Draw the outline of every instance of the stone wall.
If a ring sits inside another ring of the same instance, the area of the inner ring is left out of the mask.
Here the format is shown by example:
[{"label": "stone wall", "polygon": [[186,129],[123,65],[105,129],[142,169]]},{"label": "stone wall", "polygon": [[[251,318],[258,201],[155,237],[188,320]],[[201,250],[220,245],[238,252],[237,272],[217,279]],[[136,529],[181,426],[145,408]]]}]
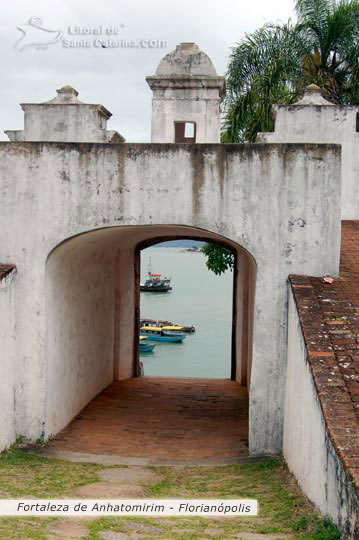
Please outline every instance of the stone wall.
[{"label": "stone wall", "polygon": [[62,248],[55,251],[48,259],[46,275],[46,307],[47,329],[46,339],[47,363],[46,390],[46,436],[55,435],[94,397],[113,381],[114,371],[114,326],[116,263],[116,250],[88,242],[82,242],[77,237],[77,241],[67,242]]},{"label": "stone wall", "polygon": [[342,186],[342,220],[359,219],[359,185],[358,181],[359,169],[359,155],[357,151],[359,140],[359,134],[356,127],[359,110],[359,106],[337,106],[327,101],[321,96],[320,89],[314,85],[309,86],[304,96],[299,102],[289,106],[281,105],[274,106],[275,128],[274,133],[260,133],[257,138],[258,142],[279,143],[333,143],[342,145],[342,166],[341,170]]},{"label": "stone wall", "polygon": [[0,355],[0,379],[1,383],[0,402],[0,449],[8,447],[15,441],[16,437],[15,415],[16,399],[16,393],[15,389],[17,374],[16,324],[16,306],[14,290],[14,284],[16,277],[16,268],[12,265],[0,265],[0,342],[1,346]]},{"label": "stone wall", "polygon": [[356,330],[359,311],[341,293],[319,279],[302,276],[290,276],[291,286],[289,294],[288,333],[288,359],[285,404],[283,453],[290,469],[295,475],[302,490],[324,515],[330,516],[343,532],[343,538],[357,539],[359,534],[359,474],[358,451],[359,421],[356,405],[356,395],[351,386],[352,377],[351,360],[345,362],[344,355],[350,360],[350,354],[356,354],[358,344]]},{"label": "stone wall", "polygon": [[[251,368],[249,445],[252,454],[276,452],[282,449],[282,435],[287,332],[286,281],[289,273],[334,274],[338,271],[340,234],[340,148],[328,145],[211,145],[32,143],[0,143],[0,180],[4,203],[0,218],[0,259],[16,261],[18,272],[14,291],[16,304],[18,384],[21,389],[16,404],[17,433],[37,439],[43,432],[53,431],[44,425],[51,389],[49,385],[49,351],[46,347],[50,321],[45,291],[46,269],[49,254],[64,241],[90,231],[105,232],[99,249],[109,242],[120,252],[133,253],[127,267],[134,266],[134,250],[138,243],[153,236],[162,226],[167,237],[169,227],[186,227],[190,234],[195,228],[197,235],[221,238],[251,257],[257,271],[253,323],[253,360]],[[129,304],[124,302],[118,323],[114,322],[108,330],[110,336],[119,331],[119,349],[130,355],[135,332],[134,316],[135,296]],[[66,344],[65,308],[62,312],[60,295],[64,293],[59,285],[57,292],[60,312],[64,313],[62,325],[57,331]],[[82,265],[73,261],[74,281],[78,279]],[[130,278],[127,271],[122,275],[124,287],[128,287]],[[97,387],[93,386],[87,397],[105,384],[107,375]],[[70,270],[66,269],[64,284],[69,285]],[[104,271],[110,284],[111,278],[105,267],[98,272]],[[69,299],[76,302],[76,290]],[[60,391],[63,381],[57,381]],[[97,357],[96,366],[103,360]]]}]

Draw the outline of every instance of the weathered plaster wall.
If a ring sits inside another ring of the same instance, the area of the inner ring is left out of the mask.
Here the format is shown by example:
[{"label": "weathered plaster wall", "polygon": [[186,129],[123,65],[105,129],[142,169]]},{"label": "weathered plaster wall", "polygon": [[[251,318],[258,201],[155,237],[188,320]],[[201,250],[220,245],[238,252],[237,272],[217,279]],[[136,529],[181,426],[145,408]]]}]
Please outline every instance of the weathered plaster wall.
[{"label": "weathered plaster wall", "polygon": [[126,249],[121,249],[122,242],[120,241],[117,261],[118,267],[117,282],[117,292],[118,298],[116,314],[116,327],[118,338],[118,349],[115,355],[115,380],[122,380],[132,377],[135,373],[134,358],[134,335],[133,331],[135,303],[135,274],[134,270],[135,264],[135,253],[134,246]]},{"label": "weathered plaster wall", "polygon": [[84,142],[89,141],[106,142],[106,122],[103,127],[101,123],[103,119],[98,111],[99,107],[93,106],[84,107],[76,104],[65,107],[57,105],[43,104],[40,110],[38,106],[27,105],[25,117],[25,133],[27,140],[34,141],[63,141],[65,133],[68,141]]},{"label": "weathered plaster wall", "polygon": [[220,141],[220,116],[219,111],[220,103],[220,99],[218,95],[218,89],[196,89],[178,90],[170,88],[162,91],[155,91],[152,102],[151,141],[155,143],[171,142],[175,142],[175,121],[190,121],[196,123],[196,142],[201,143],[216,143]]},{"label": "weathered plaster wall", "polygon": [[46,385],[47,389],[46,410],[46,436],[56,434],[96,395],[112,382],[114,371],[114,342],[116,258],[116,251],[110,247],[99,245],[89,239],[83,242],[78,238],[59,247],[51,254],[47,263],[46,282],[46,316],[47,320],[46,353],[47,372]]},{"label": "weathered plaster wall", "polygon": [[70,86],[65,86],[57,90],[57,97],[45,103],[27,103],[21,104],[24,114],[24,130],[9,130],[5,131],[11,141],[25,141],[34,142],[38,141],[71,142],[124,142],[123,136],[114,131],[106,131],[107,121],[112,114],[101,105],[86,104],[77,99],[78,92]]},{"label": "weathered plaster wall", "polygon": [[17,375],[16,322],[16,305],[15,298],[16,274],[13,270],[13,272],[0,280],[0,374],[1,387],[0,396],[0,450],[9,446],[16,440],[15,417],[15,382]]},{"label": "weathered plaster wall", "polygon": [[[281,450],[287,334],[286,281],[289,273],[334,274],[338,272],[340,229],[340,149],[334,146],[298,145],[182,145],[15,143],[0,143],[0,179],[4,202],[0,220],[0,260],[15,261],[19,269],[16,292],[19,375],[18,385],[23,389],[17,403],[17,432],[37,438],[44,430],[47,356],[45,342],[47,319],[45,304],[45,268],[48,255],[60,242],[80,233],[104,227],[154,225],[185,225],[219,235],[242,247],[252,255],[257,265],[256,303],[254,310],[253,349],[250,396],[250,451],[256,454]],[[121,242],[120,250],[131,249]],[[142,232],[136,241],[145,239]],[[131,320],[131,305],[127,314]]]},{"label": "weathered plaster wall", "polygon": [[296,477],[301,488],[306,495],[319,509],[325,515],[329,515],[343,532],[343,539],[350,538],[354,540],[358,538],[357,519],[359,508],[358,498],[353,485],[335,451],[328,435],[309,365],[306,358],[306,351],[293,294],[290,289],[289,294],[288,325],[288,359],[286,383],[283,446],[283,453],[289,468]]},{"label": "weathered plaster wall", "polygon": [[238,345],[240,352],[237,356],[241,359],[237,362],[235,380],[240,384],[249,387],[251,374],[253,341],[253,324],[255,300],[256,276],[256,266],[254,261],[243,252],[239,252],[237,255],[236,269],[237,273],[237,281],[235,289],[236,299],[237,323],[237,337]]},{"label": "weathered plaster wall", "polygon": [[291,106],[275,106],[275,133],[262,133],[258,135],[258,142],[281,143],[333,143],[342,145],[342,219],[359,219],[359,155],[357,151],[359,143],[359,135],[356,131],[356,118],[359,107],[324,105],[293,105]]}]

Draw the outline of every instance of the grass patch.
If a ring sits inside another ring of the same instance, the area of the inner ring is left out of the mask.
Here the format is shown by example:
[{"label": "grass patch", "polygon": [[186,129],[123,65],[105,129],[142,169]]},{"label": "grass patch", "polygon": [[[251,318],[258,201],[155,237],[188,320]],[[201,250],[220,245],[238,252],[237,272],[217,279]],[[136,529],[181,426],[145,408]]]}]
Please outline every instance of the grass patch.
[{"label": "grass patch", "polygon": [[53,520],[53,518],[44,519],[46,518],[24,518],[4,517],[0,519],[0,536],[1,540],[46,540],[48,537],[48,531],[46,531],[46,527],[49,522]]},{"label": "grass patch", "polygon": [[220,526],[224,531],[224,538],[231,538],[234,533],[240,531],[249,531],[261,534],[289,534],[296,538],[303,540],[336,540],[340,539],[340,533],[330,520],[321,518],[304,497],[289,473],[282,459],[278,458],[269,458],[258,461],[223,467],[175,469],[161,468],[163,481],[148,487],[153,497],[204,498],[242,498],[257,499],[259,506],[259,515],[255,517],[242,518],[234,520],[227,518]]},{"label": "grass patch", "polygon": [[[218,499],[235,498],[256,498],[259,504],[259,515],[255,517],[231,518],[202,518],[196,517],[170,518],[129,518],[103,517],[87,522],[89,533],[88,540],[99,540],[101,531],[122,532],[126,534],[137,533],[148,539],[170,538],[174,540],[193,540],[213,537],[219,540],[233,540],[239,532],[286,534],[296,540],[340,540],[340,534],[332,523],[318,515],[300,492],[283,462],[280,458],[266,459],[224,467],[172,468],[168,467],[154,468],[163,477],[158,483],[144,485],[152,498],[214,498]],[[106,467],[85,463],[72,463],[44,456],[14,447],[0,455],[0,498],[51,498],[74,497],[75,488],[98,481],[98,472]],[[0,540],[46,540],[50,534],[46,529],[47,524],[55,518],[1,518],[0,523]]]},{"label": "grass patch", "polygon": [[102,467],[98,465],[85,463],[72,463],[50,458],[31,452],[27,452],[15,447],[1,453],[0,458],[0,498],[7,498],[27,497],[36,498],[61,498],[71,494],[78,487],[98,481],[97,473]]}]

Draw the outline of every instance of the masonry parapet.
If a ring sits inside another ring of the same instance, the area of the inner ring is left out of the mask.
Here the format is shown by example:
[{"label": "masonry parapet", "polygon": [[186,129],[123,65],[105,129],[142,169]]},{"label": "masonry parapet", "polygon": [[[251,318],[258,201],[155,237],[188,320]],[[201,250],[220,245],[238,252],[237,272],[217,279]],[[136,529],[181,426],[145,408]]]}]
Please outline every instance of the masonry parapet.
[{"label": "masonry parapet", "polygon": [[275,119],[275,127],[274,132],[262,133],[257,134],[257,142],[264,143],[332,143],[341,144],[342,148],[342,219],[359,219],[359,187],[357,179],[359,172],[359,154],[357,150],[359,145],[358,120],[359,106],[336,105],[326,100],[321,94],[320,88],[315,85],[309,85],[305,90],[303,98],[291,105],[276,105],[272,108]]},{"label": "masonry parapet", "polygon": [[68,142],[125,142],[124,138],[117,131],[107,131],[107,121],[113,114],[102,105],[84,103],[78,99],[78,92],[72,87],[67,85],[57,90],[57,96],[46,103],[22,103],[21,107],[24,112],[24,130],[9,130],[5,131],[11,141],[20,141],[37,142],[41,141]]}]

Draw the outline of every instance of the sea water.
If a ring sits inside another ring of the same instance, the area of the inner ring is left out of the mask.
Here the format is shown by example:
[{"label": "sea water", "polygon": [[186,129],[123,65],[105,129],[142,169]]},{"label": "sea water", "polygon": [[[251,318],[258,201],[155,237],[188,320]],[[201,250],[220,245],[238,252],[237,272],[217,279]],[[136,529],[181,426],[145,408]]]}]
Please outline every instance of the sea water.
[{"label": "sea water", "polygon": [[156,342],[156,347],[153,353],[141,353],[140,358],[144,367],[144,375],[149,376],[224,378],[229,378],[231,367],[232,300],[233,282],[233,274],[230,270],[219,276],[208,270],[205,263],[206,257],[201,253],[185,252],[184,248],[162,247],[152,247],[141,251],[141,283],[146,280],[150,258],[153,273],[159,273],[164,277],[171,277],[172,291],[165,293],[155,293],[141,292],[141,318],[169,320],[175,324],[194,325],[197,330],[193,333],[186,334],[186,339],[181,343],[164,343]]}]

